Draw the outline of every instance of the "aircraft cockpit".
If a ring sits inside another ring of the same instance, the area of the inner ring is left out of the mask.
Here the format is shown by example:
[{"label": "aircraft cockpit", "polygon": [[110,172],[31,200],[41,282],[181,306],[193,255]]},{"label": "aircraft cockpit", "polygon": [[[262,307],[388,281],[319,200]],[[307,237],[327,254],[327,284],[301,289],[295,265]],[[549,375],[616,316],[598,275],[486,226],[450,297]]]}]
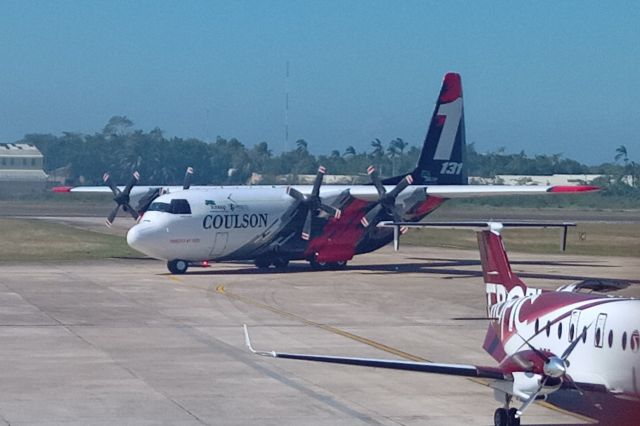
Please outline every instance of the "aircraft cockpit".
[{"label": "aircraft cockpit", "polygon": [[191,214],[191,208],[189,202],[185,199],[172,199],[169,203],[157,201],[152,202],[147,211],[155,211],[168,213],[173,214]]}]

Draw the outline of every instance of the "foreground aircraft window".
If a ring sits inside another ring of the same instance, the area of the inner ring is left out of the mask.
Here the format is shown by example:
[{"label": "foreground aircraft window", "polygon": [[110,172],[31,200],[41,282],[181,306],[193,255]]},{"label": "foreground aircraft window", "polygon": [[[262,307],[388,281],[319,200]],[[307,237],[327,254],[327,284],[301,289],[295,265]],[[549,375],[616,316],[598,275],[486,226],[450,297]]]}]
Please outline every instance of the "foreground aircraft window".
[{"label": "foreground aircraft window", "polygon": [[535,334],[538,334],[539,330],[539,319],[536,319],[535,324]]},{"label": "foreground aircraft window", "polygon": [[613,344],[613,330],[610,330],[608,337],[608,342],[609,348],[611,348]]},{"label": "foreground aircraft window", "polygon": [[583,329],[582,338],[583,343],[586,343],[587,335],[587,328],[586,325]]},{"label": "foreground aircraft window", "polygon": [[551,328],[551,324],[550,321],[547,321],[546,330],[546,336],[549,337],[550,335]]},{"label": "foreground aircraft window", "polygon": [[573,341],[575,332],[575,328],[573,324],[570,325],[569,334],[569,340],[572,341]]},{"label": "foreground aircraft window", "polygon": [[625,331],[622,336],[622,349],[625,350],[626,350],[627,337],[627,333]]},{"label": "foreground aircraft window", "polygon": [[558,323],[558,339],[561,339],[562,335],[562,323],[560,323],[562,322]]},{"label": "foreground aircraft window", "polygon": [[631,349],[633,352],[637,352],[640,347],[640,333],[638,330],[634,330],[634,331],[631,336],[630,341],[630,345]]},{"label": "foreground aircraft window", "polygon": [[187,200],[185,199],[172,199],[171,202],[172,213],[177,214],[191,214],[191,211],[190,206]]}]

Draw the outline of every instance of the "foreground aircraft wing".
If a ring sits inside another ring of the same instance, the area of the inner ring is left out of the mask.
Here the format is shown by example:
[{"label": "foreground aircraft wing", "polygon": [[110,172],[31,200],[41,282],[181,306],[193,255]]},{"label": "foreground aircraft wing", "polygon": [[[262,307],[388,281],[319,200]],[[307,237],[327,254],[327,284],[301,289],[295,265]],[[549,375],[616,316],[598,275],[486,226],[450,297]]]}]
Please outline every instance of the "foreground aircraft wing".
[{"label": "foreground aircraft wing", "polygon": [[380,359],[328,356],[322,355],[300,354],[270,351],[258,351],[253,348],[250,339],[247,326],[244,324],[245,343],[251,352],[257,355],[269,357],[302,360],[328,363],[363,366],[399,370],[412,371],[448,375],[482,378],[496,380],[509,380],[498,368],[459,364],[447,364]]}]

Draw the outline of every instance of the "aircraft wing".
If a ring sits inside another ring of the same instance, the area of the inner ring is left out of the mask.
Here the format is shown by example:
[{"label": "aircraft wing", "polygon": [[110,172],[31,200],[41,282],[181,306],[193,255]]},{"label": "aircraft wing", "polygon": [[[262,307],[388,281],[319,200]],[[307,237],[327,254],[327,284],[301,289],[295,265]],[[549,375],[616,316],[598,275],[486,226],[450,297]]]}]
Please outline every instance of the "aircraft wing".
[{"label": "aircraft wing", "polygon": [[[400,199],[405,194],[409,194],[418,189],[424,189],[426,195],[441,198],[472,198],[494,196],[527,195],[560,194],[590,192],[599,191],[599,187],[587,185],[565,186],[512,185],[413,185],[407,187],[400,195]],[[373,185],[358,185],[349,187],[350,195],[358,199],[371,202],[377,201],[379,196]],[[328,185],[324,188],[327,192],[336,190]],[[393,190],[393,186],[384,186],[387,192]],[[300,187],[303,193],[311,190],[304,187]]]},{"label": "aircraft wing", "polygon": [[443,198],[465,198],[491,196],[520,195],[530,195],[553,194],[565,193],[592,192],[600,189],[595,186],[584,185],[570,186],[547,186],[525,185],[445,185],[441,186],[426,186],[426,194]]},{"label": "aircraft wing", "polygon": [[329,356],[322,355],[302,354],[268,351],[258,351],[253,348],[250,340],[247,326],[244,324],[245,342],[250,351],[257,355],[269,357],[302,360],[329,363],[372,367],[399,370],[422,372],[429,373],[470,377],[483,378],[495,380],[510,380],[499,368],[459,364],[446,364],[383,359],[361,358]]}]

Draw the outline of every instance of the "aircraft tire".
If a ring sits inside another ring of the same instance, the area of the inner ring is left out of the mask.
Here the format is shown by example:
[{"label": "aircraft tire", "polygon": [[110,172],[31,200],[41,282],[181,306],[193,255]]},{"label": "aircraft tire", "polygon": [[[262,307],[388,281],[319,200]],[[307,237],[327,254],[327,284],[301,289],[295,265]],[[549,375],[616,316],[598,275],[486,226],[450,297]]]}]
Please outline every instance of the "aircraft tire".
[{"label": "aircraft tire", "polygon": [[283,258],[278,257],[273,260],[273,264],[275,268],[282,269],[287,267],[289,263],[289,260],[284,258]]},{"label": "aircraft tire", "polygon": [[509,414],[505,408],[499,408],[495,410],[494,415],[494,425],[497,426],[509,426]]},{"label": "aircraft tire", "polygon": [[345,259],[344,261],[340,261],[332,263],[332,269],[343,269],[347,266],[347,262]]},{"label": "aircraft tire", "polygon": [[317,270],[324,270],[328,268],[328,263],[324,262],[319,262],[315,259],[313,259],[309,261],[312,268],[312,269]]},{"label": "aircraft tire", "polygon": [[267,258],[258,258],[254,260],[254,262],[255,266],[259,269],[268,269],[271,264],[271,260]]},{"label": "aircraft tire", "polygon": [[172,260],[167,262],[167,267],[169,271],[173,274],[183,274],[187,271],[188,267],[189,266],[187,261],[179,259],[175,259],[177,260]]},{"label": "aircraft tire", "polygon": [[508,410],[508,414],[509,426],[520,426],[521,423],[520,418],[516,418],[517,409],[516,408],[512,408]]}]

